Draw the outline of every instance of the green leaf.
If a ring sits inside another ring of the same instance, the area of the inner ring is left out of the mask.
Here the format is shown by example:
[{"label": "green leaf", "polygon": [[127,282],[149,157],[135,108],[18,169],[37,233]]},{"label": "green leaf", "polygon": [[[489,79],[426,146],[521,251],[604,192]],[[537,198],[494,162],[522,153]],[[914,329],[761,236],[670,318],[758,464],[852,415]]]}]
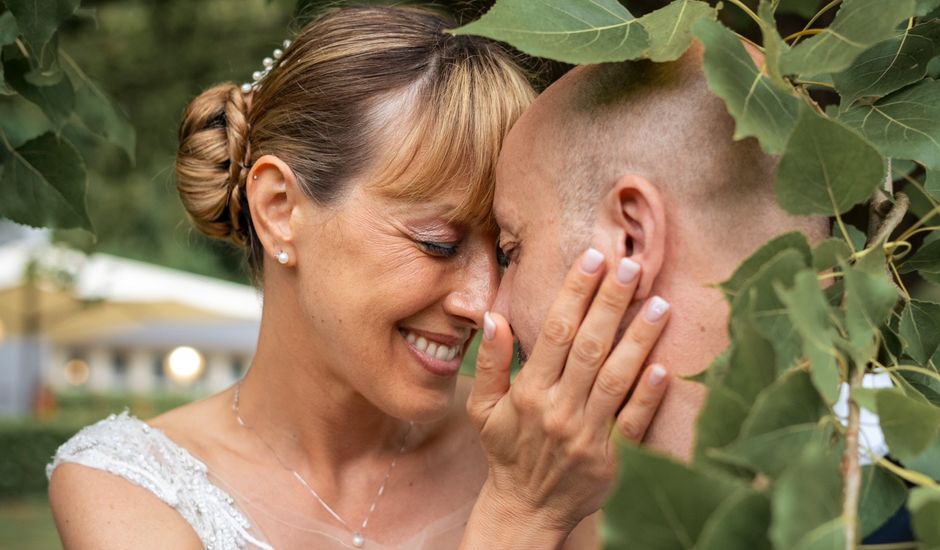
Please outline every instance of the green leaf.
[{"label": "green leaf", "polygon": [[937,354],[940,347],[940,304],[926,301],[912,300],[902,313],[901,320],[899,327],[900,335],[907,345],[906,353],[921,365],[926,366],[931,359]]},{"label": "green leaf", "polygon": [[712,467],[723,468],[728,464],[727,460],[716,460],[711,450],[729,445],[738,437],[740,429],[748,413],[748,404],[738,395],[723,387],[719,386],[710,389],[707,395],[705,403],[696,421],[694,459],[694,464],[698,467]]},{"label": "green leaf", "polygon": [[828,452],[819,444],[808,448],[797,461],[784,471],[776,483],[772,498],[772,517],[770,536],[775,548],[844,548],[844,541],[840,545],[831,547],[826,544],[839,537],[841,530],[833,528],[841,517],[842,483],[839,466],[840,457],[835,453]]},{"label": "green leaf", "polygon": [[775,353],[778,374],[790,369],[801,355],[802,349],[800,338],[775,290],[777,286],[788,288],[792,285],[795,274],[807,267],[807,253],[792,249],[787,249],[768,260],[737,294],[732,303],[731,318],[744,320],[751,317],[756,328],[765,338],[773,343]]},{"label": "green leaf", "polygon": [[640,22],[646,30],[649,37],[649,50],[646,55],[654,62],[664,62],[678,59],[689,47],[693,38],[692,33],[692,25],[700,19],[716,20],[718,11],[706,3],[698,0],[675,0],[671,4],[641,17]]},{"label": "green leaf", "polygon": [[929,274],[940,275],[940,241],[935,241],[922,245],[918,251],[909,259],[904,262],[900,268],[900,273],[909,273],[915,271],[919,271],[922,275]]},{"label": "green leaf", "polygon": [[840,375],[837,359],[840,355],[835,343],[837,335],[831,321],[832,311],[824,296],[815,272],[810,270],[805,270],[796,275],[793,289],[777,288],[780,299],[785,305],[793,325],[802,336],[803,352],[810,362],[810,372],[814,385],[829,405],[835,402],[839,394]]},{"label": "green leaf", "polygon": [[[6,11],[0,14],[0,52],[4,46],[15,43],[18,34],[18,30],[15,19],[10,11]],[[14,93],[6,84],[4,80],[4,69],[2,63],[0,63],[0,95],[10,95]]]},{"label": "green leaf", "polygon": [[80,0],[44,0],[40,2],[33,0],[5,0],[6,6],[16,19],[18,27],[32,50],[33,55],[37,58],[41,58],[46,45],[61,24],[77,10],[80,4]]},{"label": "green leaf", "polygon": [[827,432],[818,426],[819,420],[828,410],[815,388],[808,374],[803,371],[790,371],[763,391],[756,400],[741,428],[739,437],[733,444],[721,450],[720,456],[723,460],[753,469],[775,477],[799,455],[809,443],[828,439]]},{"label": "green leaf", "polygon": [[[893,35],[898,24],[912,15],[914,11],[914,0],[892,0],[889,8],[883,0],[844,0],[833,22],[820,33],[799,43],[781,56],[781,69],[786,74],[809,75],[842,71],[850,66],[856,57],[872,45],[887,39]],[[870,17],[869,13],[877,13],[878,17]]]},{"label": "green leaf", "polygon": [[916,0],[917,5],[916,7],[915,16],[920,17],[926,16],[928,14],[932,11],[940,7],[940,0]]},{"label": "green leaf", "polygon": [[940,201],[940,172],[929,170],[927,173],[927,177],[924,185],[927,192],[930,195],[936,200]]},{"label": "green leaf", "polygon": [[771,548],[767,533],[771,517],[770,502],[767,496],[749,489],[742,490],[725,500],[708,519],[693,550],[727,550],[733,548],[743,548],[752,549]]},{"label": "green leaf", "polygon": [[134,128],[126,116],[111,98],[74,63],[70,58],[66,57],[66,70],[75,92],[75,114],[77,119],[83,127],[122,149],[126,153],[129,160],[133,163],[135,158],[136,134]]},{"label": "green leaf", "polygon": [[[922,373],[906,371],[901,371],[899,377],[906,381],[909,388],[915,390],[917,395],[911,396],[919,401],[932,403],[934,405],[940,407],[940,382],[934,377]],[[935,360],[940,358],[940,354],[934,356]],[[904,388],[907,395],[908,388]]]},{"label": "green leaf", "polygon": [[847,261],[853,251],[843,239],[831,238],[823,241],[816,246],[813,250],[813,267],[818,272],[824,271],[834,267],[843,261]]},{"label": "green leaf", "polygon": [[906,501],[908,494],[906,486],[897,476],[878,466],[869,465],[862,467],[862,485],[858,510],[861,534],[863,538],[874,532],[895,514]]},{"label": "green leaf", "polygon": [[940,491],[935,487],[917,487],[911,491],[908,504],[912,514],[912,526],[915,533],[924,550],[935,550],[940,549]]},{"label": "green leaf", "polygon": [[7,11],[0,14],[0,47],[10,44],[13,44],[18,34],[18,29],[15,18],[11,12]]},{"label": "green leaf", "polygon": [[649,39],[646,31],[637,19],[616,0],[593,0],[589,2],[572,2],[564,0],[499,0],[480,19],[449,32],[459,35],[478,35],[505,42],[526,53],[574,64],[582,64],[621,61],[640,58],[649,47]]},{"label": "green leaf", "polygon": [[940,37],[940,20],[931,20],[911,28],[900,29],[895,36],[874,46],[859,56],[850,68],[832,76],[837,89],[842,97],[842,104],[845,108],[861,97],[880,97],[891,93],[924,78],[929,61],[937,54],[936,47]]},{"label": "green leaf", "polygon": [[734,32],[718,22],[700,19],[693,27],[695,35],[705,46],[703,66],[709,89],[724,100],[728,110],[736,122],[734,140],[755,136],[765,151],[771,154],[778,154],[782,152],[798,118],[800,100],[774,86],[766,75],[762,74]]},{"label": "green leaf", "polygon": [[798,252],[803,256],[806,266],[813,261],[813,254],[804,234],[797,232],[788,232],[772,239],[763,245],[742,263],[728,280],[720,284],[720,288],[725,294],[730,299],[737,295],[750,279],[754,277],[770,260],[785,250],[792,249]]},{"label": "green leaf", "polygon": [[[876,274],[842,264],[846,286],[845,300],[846,306],[846,314],[845,321],[850,353],[856,365],[867,365],[877,354],[881,328],[891,313],[898,300],[898,291],[882,267]],[[879,254],[875,254],[876,258],[884,258]]]},{"label": "green leaf", "polygon": [[940,440],[935,440],[922,454],[904,461],[904,466],[927,475],[935,480],[940,481]]},{"label": "green leaf", "polygon": [[882,182],[885,169],[883,158],[876,149],[852,131],[804,106],[801,110],[799,120],[791,135],[779,164],[775,185],[775,190],[778,202],[788,212],[799,215],[829,215],[846,212],[854,206],[866,200]]},{"label": "green leaf", "polygon": [[[11,148],[16,148],[33,139],[54,129],[47,117],[38,106],[17,94],[7,97],[0,97],[0,129],[6,136]],[[4,147],[0,147],[1,152]]]},{"label": "green leaf", "polygon": [[761,0],[758,7],[759,25],[761,30],[764,54],[763,62],[764,70],[772,83],[780,90],[785,92],[791,89],[789,84],[784,80],[780,66],[781,55],[790,48],[783,40],[779,33],[774,16],[773,3],[769,0]]},{"label": "green leaf", "polygon": [[909,397],[897,389],[892,388],[879,391],[876,398],[878,416],[891,454],[903,461],[910,460],[925,452],[936,439],[940,428],[940,408]]},{"label": "green leaf", "polygon": [[607,536],[607,550],[641,548],[648,550],[691,548],[699,536],[707,520],[721,503],[742,488],[743,484],[727,476],[694,470],[685,465],[630,444],[619,446],[620,476],[611,498],[604,507],[605,532]]},{"label": "green leaf", "polygon": [[85,208],[85,169],[81,158],[75,149],[66,141],[58,139],[53,133],[47,133],[15,149],[10,148],[4,135],[0,133],[0,146],[6,147],[5,153],[11,157],[6,163],[0,182],[0,196],[5,197],[0,203],[0,215],[18,223],[39,227],[67,228],[78,227],[91,230],[91,224]]},{"label": "green leaf", "polygon": [[55,127],[60,129],[70,117],[75,104],[75,96],[71,85],[67,79],[61,80],[58,84],[51,86],[37,86],[25,80],[25,74],[30,71],[29,61],[23,58],[7,60],[3,62],[6,74],[7,82],[23,97],[40,107]]},{"label": "green leaf", "polygon": [[856,106],[838,115],[838,120],[859,131],[886,156],[919,161],[931,169],[940,169],[940,81],[927,79],[919,83],[889,95],[872,104]]}]

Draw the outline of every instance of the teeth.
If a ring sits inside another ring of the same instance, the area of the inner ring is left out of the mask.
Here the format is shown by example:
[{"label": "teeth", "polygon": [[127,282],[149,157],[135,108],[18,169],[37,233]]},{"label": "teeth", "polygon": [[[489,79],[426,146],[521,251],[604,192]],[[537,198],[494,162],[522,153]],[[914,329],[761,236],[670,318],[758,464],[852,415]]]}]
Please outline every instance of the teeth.
[{"label": "teeth", "polygon": [[461,348],[460,344],[453,346],[449,346],[428,340],[411,332],[403,331],[406,340],[414,346],[414,347],[428,356],[443,361],[451,361],[460,354]]}]

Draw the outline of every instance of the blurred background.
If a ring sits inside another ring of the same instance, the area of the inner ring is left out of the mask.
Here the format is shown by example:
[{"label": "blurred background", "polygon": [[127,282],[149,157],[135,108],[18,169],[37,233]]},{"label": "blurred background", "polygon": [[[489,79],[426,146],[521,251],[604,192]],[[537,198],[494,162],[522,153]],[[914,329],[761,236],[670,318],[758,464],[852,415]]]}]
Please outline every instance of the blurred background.
[{"label": "blurred background", "polygon": [[[115,100],[137,130],[134,163],[117,147],[91,137],[76,142],[87,168],[87,204],[95,235],[79,230],[33,230],[0,218],[0,549],[61,549],[47,505],[44,467],[59,445],[83,426],[126,408],[143,419],[228,386],[250,365],[260,317],[260,299],[244,272],[241,251],[203,237],[189,227],[177,197],[172,174],[179,120],[188,101],[206,87],[220,81],[244,82],[288,33],[297,1],[235,0],[87,0],[59,31],[59,47]],[[25,134],[44,125],[44,113],[18,95],[0,95],[0,119],[16,117],[15,128]]]},{"label": "blurred background", "polygon": [[[58,31],[58,46],[123,109],[136,133],[136,143],[119,146],[86,133],[68,135],[81,154],[87,173],[87,209],[94,231],[33,229],[0,219],[0,549],[60,549],[46,500],[45,466],[59,446],[83,426],[125,409],[144,419],[231,385],[251,363],[260,317],[260,296],[248,283],[241,250],[203,237],[189,226],[178,199],[172,174],[179,120],[188,101],[210,85],[223,81],[246,82],[271,52],[318,8],[336,1],[280,0],[86,0]],[[0,94],[0,125],[11,139],[26,141],[46,130],[48,115],[22,96]],[[821,4],[821,0],[792,0],[780,24],[799,29]],[[464,20],[476,18],[493,0],[439,1]],[[569,68],[560,63],[532,63],[539,76],[538,88],[551,82]],[[637,17],[666,4],[668,0],[622,0]],[[735,12],[726,10],[721,16],[747,36],[757,37],[757,29]],[[466,358],[465,367],[472,370],[473,355]]]}]

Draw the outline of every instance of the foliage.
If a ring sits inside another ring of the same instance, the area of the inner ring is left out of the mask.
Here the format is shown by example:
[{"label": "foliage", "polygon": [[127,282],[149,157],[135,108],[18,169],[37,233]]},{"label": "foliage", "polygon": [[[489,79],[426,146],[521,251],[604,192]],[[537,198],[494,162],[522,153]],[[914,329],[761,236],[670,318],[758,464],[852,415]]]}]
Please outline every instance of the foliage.
[{"label": "foliage", "polygon": [[128,410],[137,417],[146,418],[154,416],[186,403],[190,399],[176,394],[159,394],[144,396],[134,396],[122,394],[92,394],[84,393],[62,393],[55,397],[55,409],[40,419],[6,420],[0,424],[0,448],[5,449],[0,455],[0,498],[44,492],[47,487],[45,466],[51,459],[60,445],[66,441],[82,427],[98,421],[110,414]]},{"label": "foliage", "polygon": [[[697,380],[710,390],[699,419],[693,463],[678,464],[646,450],[625,446],[620,485],[607,506],[607,547],[656,549],[853,548],[907,501],[917,536],[928,548],[937,546],[940,520],[940,304],[912,298],[907,285],[940,283],[940,226],[936,225],[940,196],[940,87],[929,67],[937,52],[940,27],[934,0],[759,1],[728,0],[726,7],[695,0],[676,0],[658,11],[634,18],[626,2],[563,2],[555,0],[499,0],[487,14],[453,32],[500,39],[525,52],[573,63],[677,59],[695,38],[704,46],[703,67],[710,90],[722,99],[736,123],[735,139],[756,138],[766,153],[781,156],[774,187],[779,205],[794,215],[831,215],[837,235],[812,249],[799,233],[779,236],[754,253],[721,287],[731,307],[731,347]],[[892,457],[870,456],[874,465],[860,466],[859,407],[878,413]],[[750,44],[722,21],[734,21],[729,12],[744,14],[760,39]],[[811,20],[803,29],[782,37],[779,20],[785,11],[802,13]],[[861,387],[864,373],[889,373],[896,387],[876,390]],[[833,409],[841,391],[850,394],[847,419]],[[845,215],[869,221],[866,233],[848,224]],[[914,220],[901,223],[912,199]],[[895,194],[894,176],[908,193]]]}]

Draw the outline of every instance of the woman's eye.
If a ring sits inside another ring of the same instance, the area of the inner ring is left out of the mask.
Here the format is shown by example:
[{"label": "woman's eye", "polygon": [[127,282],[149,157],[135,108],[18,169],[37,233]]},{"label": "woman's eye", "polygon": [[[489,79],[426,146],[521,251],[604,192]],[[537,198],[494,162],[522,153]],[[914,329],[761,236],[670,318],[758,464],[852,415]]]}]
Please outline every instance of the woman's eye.
[{"label": "woman's eye", "polygon": [[450,244],[425,241],[419,241],[419,245],[432,255],[438,256],[446,258],[454,256],[457,252],[458,246],[454,244]]}]

